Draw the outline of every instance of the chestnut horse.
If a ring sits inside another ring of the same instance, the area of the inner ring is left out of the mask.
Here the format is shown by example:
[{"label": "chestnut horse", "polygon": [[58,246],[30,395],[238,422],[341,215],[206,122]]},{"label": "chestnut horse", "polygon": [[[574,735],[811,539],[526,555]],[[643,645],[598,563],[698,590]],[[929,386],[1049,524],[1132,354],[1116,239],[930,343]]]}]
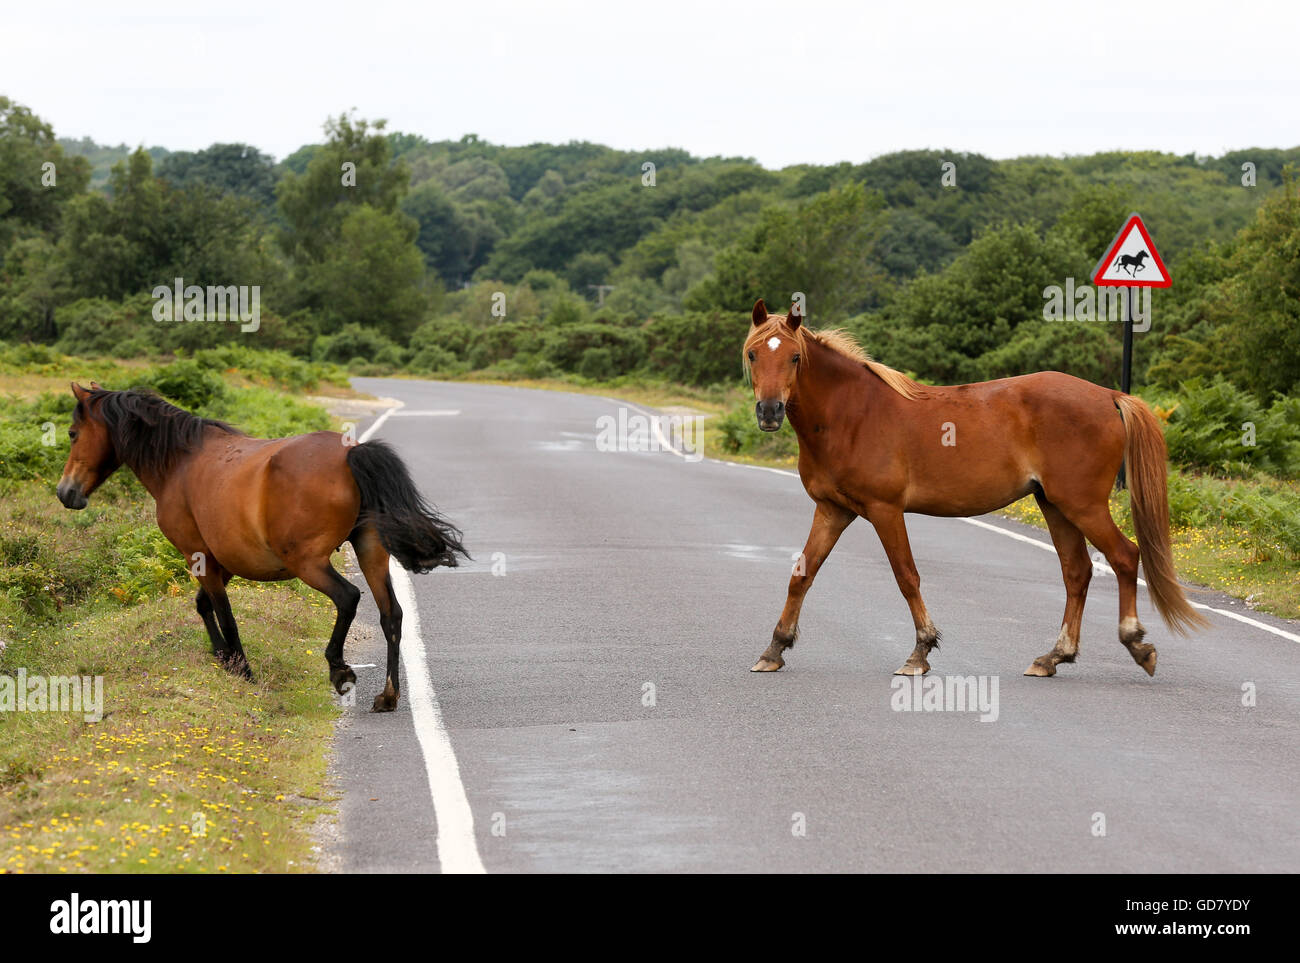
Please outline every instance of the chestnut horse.
[{"label": "chestnut horse", "polygon": [[1119,638],[1140,667],[1154,675],[1157,655],[1137,617],[1138,548],[1114,524],[1107,501],[1121,464],[1126,461],[1132,512],[1150,595],[1167,626],[1181,634],[1208,623],[1187,601],[1177,581],[1171,557],[1166,486],[1166,448],[1158,420],[1141,399],[1057,372],[1043,372],[977,384],[942,387],[924,386],[871,358],[843,331],[808,331],[796,304],[788,315],[770,315],[760,298],[744,346],[744,365],[753,384],[759,428],[775,432],[787,416],[799,441],[799,476],[817,508],[800,566],[790,580],[786,602],[769,645],[751,671],[776,671],[784,665],[784,652],[796,642],[801,604],[822,564],[849,523],[861,515],[876,529],[917,631],[915,649],[896,675],[918,675],[929,671],[928,655],[941,639],[922,598],[904,520],[904,512],[953,517],[985,514],[1033,493],[1043,513],[1060,560],[1067,596],[1062,626],[1052,651],[1034,660],[1025,675],[1053,676],[1058,664],[1076,661],[1082,614],[1093,567],[1085,541],[1102,550],[1119,582]]},{"label": "chestnut horse", "polygon": [[398,667],[402,616],[389,575],[389,555],[410,571],[423,572],[438,566],[457,566],[459,554],[467,557],[459,530],[435,513],[418,492],[404,463],[388,445],[375,441],[350,445],[344,435],[326,431],[274,440],[250,438],[223,422],[197,417],[144,390],[108,391],[92,382],[90,390],[72,384],[76,405],[70,430],[71,450],[56,495],[67,509],[85,509],[90,494],[123,463],[132,471],[155,499],[158,528],[185,557],[200,586],[195,603],[211,640],[214,655],[231,671],[252,679],[225,588],[233,575],[260,582],[297,578],[331,598],[338,614],[325,654],[335,691],[342,695],[355,685],[356,675],[343,658],[343,645],[362,593],[330,563],[331,553],[349,540],[378,606],[387,646],[387,681],[373,705],[374,711],[393,711],[400,695]]}]

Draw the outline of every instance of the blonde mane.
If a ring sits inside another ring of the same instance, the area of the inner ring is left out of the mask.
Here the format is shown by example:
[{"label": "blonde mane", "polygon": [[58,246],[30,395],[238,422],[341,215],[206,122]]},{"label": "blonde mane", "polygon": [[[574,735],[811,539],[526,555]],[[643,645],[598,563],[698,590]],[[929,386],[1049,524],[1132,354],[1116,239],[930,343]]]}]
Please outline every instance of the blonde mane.
[{"label": "blonde mane", "polygon": [[765,323],[754,328],[743,349],[743,360],[745,377],[747,381],[752,377],[748,353],[751,346],[764,342],[771,336],[780,334],[794,339],[801,352],[805,351],[808,340],[812,340],[824,347],[850,360],[861,364],[877,376],[896,392],[909,400],[916,400],[926,397],[925,387],[899,371],[872,359],[851,334],[842,329],[832,329],[813,331],[802,324],[792,332],[786,323],[786,316],[772,314]]}]

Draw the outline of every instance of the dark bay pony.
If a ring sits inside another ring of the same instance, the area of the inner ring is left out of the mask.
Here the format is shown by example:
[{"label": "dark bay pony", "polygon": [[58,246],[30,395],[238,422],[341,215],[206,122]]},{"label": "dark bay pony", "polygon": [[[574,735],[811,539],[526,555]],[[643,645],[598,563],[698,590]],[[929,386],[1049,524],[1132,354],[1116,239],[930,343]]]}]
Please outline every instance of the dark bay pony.
[{"label": "dark bay pony", "polygon": [[1082,614],[1093,567],[1085,541],[1098,547],[1119,577],[1119,638],[1140,667],[1154,675],[1157,655],[1137,617],[1138,547],[1123,535],[1109,513],[1108,497],[1122,462],[1126,462],[1133,517],[1150,595],[1168,627],[1182,634],[1208,623],[1187,601],[1177,581],[1171,556],[1166,485],[1166,449],[1159,421],[1140,399],[1054,371],[947,388],[925,386],[871,359],[844,332],[807,330],[795,305],[789,315],[771,315],[759,299],[744,347],[744,363],[753,383],[759,428],[775,432],[787,416],[799,440],[799,475],[816,508],[801,567],[790,579],[786,602],[771,641],[752,671],[776,671],[784,665],[784,652],[796,642],[801,604],[819,569],[846,527],[860,515],[873,525],[887,553],[895,579],[910,609],[916,632],[916,648],[896,674],[917,675],[929,671],[928,655],[941,638],[923,602],[904,520],[904,512],[943,516],[973,516],[993,511],[1032,493],[1045,517],[1060,560],[1067,596],[1062,626],[1052,651],[1034,660],[1025,675],[1053,676],[1058,664],[1076,660]]},{"label": "dark bay pony", "polygon": [[330,562],[332,551],[349,540],[378,606],[387,646],[387,681],[372,705],[375,711],[393,711],[399,698],[399,659],[402,611],[393,594],[389,571],[390,555],[409,571],[424,572],[439,566],[456,566],[464,551],[459,530],[435,513],[418,492],[404,463],[388,445],[377,441],[349,445],[344,435],[326,431],[280,439],[251,439],[227,424],[189,414],[146,390],[108,391],[92,383],[90,390],[72,384],[76,405],[70,430],[71,451],[56,493],[65,508],[83,509],[91,493],[122,464],[132,470],[156,501],[158,528],[185,557],[200,586],[195,601],[217,657],[230,670],[252,679],[225,588],[233,575],[260,582],[297,578],[329,597],[337,609],[336,621],[325,654],[332,684],[341,695],[356,684],[356,675],[343,658],[343,644],[362,594]]}]

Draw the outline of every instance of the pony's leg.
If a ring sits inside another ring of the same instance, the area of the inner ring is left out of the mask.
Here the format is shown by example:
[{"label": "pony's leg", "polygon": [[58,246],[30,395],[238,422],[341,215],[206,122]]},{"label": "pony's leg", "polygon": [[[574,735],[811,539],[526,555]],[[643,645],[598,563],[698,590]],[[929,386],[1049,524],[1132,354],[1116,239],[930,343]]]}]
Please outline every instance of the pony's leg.
[{"label": "pony's leg", "polygon": [[1157,659],[1156,647],[1142,641],[1146,633],[1137,616],[1137,581],[1139,550],[1115,524],[1105,503],[1100,503],[1068,517],[1104,555],[1116,574],[1119,586],[1119,638],[1139,666],[1150,675],[1154,675]]},{"label": "pony's leg", "polygon": [[751,670],[755,672],[777,671],[784,665],[783,652],[795,644],[798,634],[798,620],[804,598],[822,564],[837,542],[841,534],[856,516],[852,513],[831,504],[818,503],[809,536],[802,554],[802,565],[796,568],[789,582],[787,599],[777,626],[774,630],[771,642]]},{"label": "pony's leg", "polygon": [[928,653],[938,646],[941,636],[931,619],[920,592],[920,578],[915,566],[906,529],[903,512],[892,506],[882,508],[873,508],[869,517],[884,547],[897,583],[909,606],[916,632],[916,644],[913,652],[894,675],[922,675],[929,671]]},{"label": "pony's leg", "polygon": [[1065,611],[1058,639],[1050,652],[1036,659],[1025,672],[1026,676],[1047,677],[1055,675],[1058,663],[1074,663],[1078,650],[1081,622],[1088,588],[1092,575],[1092,564],[1082,532],[1053,504],[1044,497],[1036,495],[1036,499],[1046,521],[1059,557],[1067,596]]},{"label": "pony's leg", "polygon": [[380,611],[380,624],[387,643],[387,674],[385,689],[376,696],[372,707],[375,712],[392,711],[396,707],[400,693],[399,675],[402,610],[395,597],[389,570],[389,554],[372,528],[365,528],[356,533],[351,540],[357,554],[359,565]]},{"label": "pony's leg", "polygon": [[309,567],[291,569],[304,583],[328,596],[336,607],[336,621],[325,654],[330,671],[330,681],[341,696],[355,686],[357,676],[343,658],[344,642],[351,624],[355,616],[361,595],[360,590],[337,572],[326,558]]},{"label": "pony's leg", "polygon": [[200,578],[200,584],[210,599],[221,634],[226,644],[224,663],[228,671],[241,675],[249,681],[253,681],[253,674],[243,650],[225,586],[232,575],[214,563],[209,566],[207,574]]},{"label": "pony's leg", "polygon": [[200,587],[196,595],[196,608],[198,613],[203,621],[211,642],[213,655],[220,660],[225,660],[229,650],[224,638],[221,634],[214,614],[215,610],[212,600],[204,588]]}]

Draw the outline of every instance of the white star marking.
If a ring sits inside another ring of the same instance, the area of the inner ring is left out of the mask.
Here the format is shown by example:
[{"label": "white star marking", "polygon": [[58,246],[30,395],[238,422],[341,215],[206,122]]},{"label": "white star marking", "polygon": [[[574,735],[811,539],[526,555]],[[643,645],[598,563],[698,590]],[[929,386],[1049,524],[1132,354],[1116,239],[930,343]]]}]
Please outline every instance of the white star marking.
[{"label": "white star marking", "polygon": [[770,350],[775,351],[779,346],[781,342],[779,338],[774,336],[766,342]]}]

